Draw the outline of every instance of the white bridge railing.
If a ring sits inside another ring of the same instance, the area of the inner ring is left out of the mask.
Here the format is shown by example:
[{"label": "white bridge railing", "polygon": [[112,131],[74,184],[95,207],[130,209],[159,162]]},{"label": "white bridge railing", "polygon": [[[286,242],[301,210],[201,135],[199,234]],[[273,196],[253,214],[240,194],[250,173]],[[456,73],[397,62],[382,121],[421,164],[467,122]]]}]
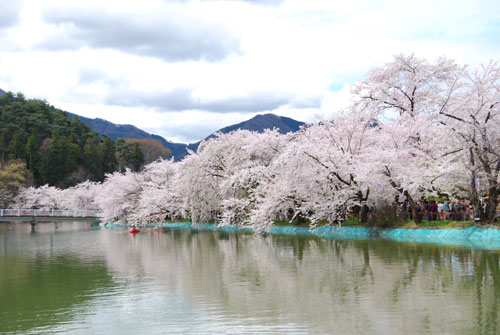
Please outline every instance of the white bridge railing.
[{"label": "white bridge railing", "polygon": [[71,210],[54,210],[50,209],[46,210],[40,209],[0,209],[0,217],[93,217],[98,218],[102,216],[102,213],[98,211],[82,210],[75,211]]}]

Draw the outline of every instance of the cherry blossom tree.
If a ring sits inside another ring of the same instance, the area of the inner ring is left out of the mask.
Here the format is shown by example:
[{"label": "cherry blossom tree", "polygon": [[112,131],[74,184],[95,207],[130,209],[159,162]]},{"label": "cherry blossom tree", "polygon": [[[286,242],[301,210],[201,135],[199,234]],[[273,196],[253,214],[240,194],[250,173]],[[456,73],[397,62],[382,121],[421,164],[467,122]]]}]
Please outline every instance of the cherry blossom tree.
[{"label": "cherry blossom tree", "polygon": [[63,209],[63,191],[55,187],[47,185],[44,185],[37,188],[33,187],[23,188],[21,189],[16,197],[13,205],[12,206],[13,208],[36,209],[42,209],[46,210],[53,209]]},{"label": "cherry blossom tree", "polygon": [[[203,157],[202,153],[205,143],[201,143],[198,149],[199,154],[192,152],[181,163],[182,174],[180,177],[179,190],[183,199],[183,207],[187,215],[194,223],[205,223],[216,219],[219,212],[221,199],[218,188],[218,184],[222,176],[216,173],[205,170],[208,165],[209,154]],[[213,169],[223,169],[222,165],[218,167],[214,166]]]},{"label": "cherry blossom tree", "polygon": [[306,178],[307,172],[313,172],[309,170],[305,160],[299,158],[297,149],[302,133],[291,135],[286,146],[283,150],[271,163],[262,174],[266,177],[260,180],[255,190],[255,204],[251,210],[249,223],[255,232],[263,232],[267,231],[272,227],[274,220],[291,220],[295,218],[305,218],[305,215],[301,215],[303,206],[310,192],[309,187],[311,178]]},{"label": "cherry blossom tree", "polygon": [[249,214],[254,206],[258,195],[255,190],[267,178],[268,168],[274,158],[286,143],[286,135],[281,135],[275,130],[268,130],[261,134],[244,130],[240,130],[226,134],[219,134],[213,139],[201,144],[197,152],[192,154],[182,162],[184,193],[186,197],[186,204],[194,222],[205,222],[217,219],[223,224],[240,224],[244,225],[249,223]]},{"label": "cherry blossom tree", "polygon": [[292,134],[282,135],[276,130],[268,130],[262,133],[240,130],[218,135],[202,144],[182,161],[160,160],[147,165],[142,172],[134,173],[129,171],[107,175],[102,184],[86,182],[63,191],[49,186],[22,189],[15,201],[17,206],[31,208],[102,209],[105,221],[147,222],[189,217],[195,223],[212,222],[249,226],[258,232],[269,230],[275,219],[309,220],[313,226],[316,222],[342,223],[347,207],[366,205],[370,201],[389,203],[404,196],[409,201],[415,220],[420,219],[416,212],[418,198],[446,193],[450,197],[467,195],[479,206],[479,195],[485,199],[486,219],[492,222],[500,193],[500,66],[493,62],[472,72],[443,57],[433,62],[410,55],[397,55],[392,62],[371,71],[365,79],[357,83],[353,90],[353,104],[348,108]]},{"label": "cherry blossom tree", "polygon": [[67,209],[75,211],[82,210],[98,210],[99,208],[95,202],[95,200],[100,191],[100,184],[93,182],[89,181],[85,181],[73,187],[66,189],[62,191],[62,198],[58,205],[62,209]]},{"label": "cherry blossom tree", "polygon": [[431,191],[438,191],[432,184],[442,175],[434,163],[440,158],[441,148],[445,143],[433,141],[439,135],[440,129],[437,125],[436,118],[450,103],[451,99],[459,90],[460,69],[453,61],[443,58],[439,59],[433,64],[412,55],[398,55],[392,62],[383,67],[372,70],[367,79],[357,83],[353,90],[358,108],[377,113],[378,126],[380,130],[377,134],[378,144],[373,149],[373,177],[381,182],[381,188],[385,184],[407,199],[412,209],[413,217],[418,220],[415,200]]},{"label": "cherry blossom tree", "polygon": [[137,206],[133,212],[128,215],[133,221],[148,222],[159,222],[185,217],[186,214],[182,205],[183,202],[181,197],[179,185],[180,172],[179,174],[180,164],[175,163],[171,160],[159,160],[146,166],[141,173],[141,188]]},{"label": "cherry blossom tree", "polygon": [[500,165],[500,68],[497,62],[492,62],[473,71],[467,70],[461,78],[461,88],[459,94],[450,101],[454,102],[449,104],[440,111],[440,121],[454,139],[454,145],[449,148],[449,154],[459,155],[468,176],[461,184],[463,189],[468,190],[472,202],[480,207],[479,196],[484,195],[485,219],[490,222],[494,220],[500,194],[500,183],[499,179]]},{"label": "cherry blossom tree", "polygon": [[355,205],[361,206],[366,203],[370,194],[370,180],[363,172],[363,166],[361,162],[369,149],[373,147],[373,138],[375,131],[373,116],[357,109],[353,109],[347,112],[340,113],[327,120],[320,120],[320,123],[304,130],[302,138],[298,142],[300,146],[296,150],[307,165],[305,172],[307,176],[301,177],[310,182],[303,213],[310,213],[309,218],[314,222],[321,220],[327,220],[331,223],[335,222],[341,223],[344,218],[346,208]]},{"label": "cherry blossom tree", "polygon": [[124,221],[136,223],[134,214],[138,207],[142,188],[142,177],[139,173],[135,173],[127,169],[125,173],[115,172],[116,173],[106,175],[106,179],[102,184],[95,200],[103,214],[102,218],[104,222],[120,221]]},{"label": "cherry blossom tree", "polygon": [[377,130],[372,116],[359,109],[354,109],[338,113],[329,119],[321,119],[318,124],[308,126],[290,137],[285,147],[268,168],[270,178],[265,179],[259,184],[258,193],[262,195],[257,199],[258,204],[252,212],[251,217],[252,226],[262,230],[268,230],[274,219],[295,219],[299,221],[308,220],[313,226],[320,221],[339,224],[345,219],[346,209],[352,206],[365,204],[369,197],[372,184],[361,162],[374,145],[373,136]]}]

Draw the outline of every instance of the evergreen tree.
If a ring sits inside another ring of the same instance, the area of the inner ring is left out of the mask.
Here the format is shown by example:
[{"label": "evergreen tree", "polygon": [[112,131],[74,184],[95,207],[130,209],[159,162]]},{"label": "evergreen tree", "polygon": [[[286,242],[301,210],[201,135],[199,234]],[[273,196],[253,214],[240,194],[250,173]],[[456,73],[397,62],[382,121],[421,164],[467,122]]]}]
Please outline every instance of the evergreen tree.
[{"label": "evergreen tree", "polygon": [[140,170],[141,167],[144,163],[144,155],[141,149],[140,148],[139,143],[135,142],[132,145],[132,147],[130,163],[132,167],[132,170],[136,172]]},{"label": "evergreen tree", "polygon": [[83,155],[85,164],[91,176],[89,180],[96,181],[100,181],[104,179],[104,175],[101,162],[102,162],[98,144],[99,138],[95,137],[89,137],[86,142],[83,151]]},{"label": "evergreen tree", "polygon": [[35,129],[28,138],[26,145],[26,152],[28,169],[32,172],[35,178],[37,179],[39,178],[40,158],[39,150],[41,143],[41,141]]},{"label": "evergreen tree", "polygon": [[51,140],[49,144],[45,149],[42,156],[41,175],[43,183],[47,183],[52,186],[57,185],[66,175],[68,171],[68,162],[67,157],[68,151],[67,146],[68,144],[66,136],[61,136],[59,132],[55,132],[54,136]]},{"label": "evergreen tree", "polygon": [[77,118],[69,118],[64,111],[58,109],[39,99],[26,99],[22,93],[15,94],[8,92],[0,98],[0,162],[16,159],[24,160],[27,167],[34,177],[34,185],[41,185],[47,183],[54,186],[63,187],[71,186],[88,178],[93,181],[103,181],[105,173],[112,173],[118,169],[123,170],[130,168],[137,172],[145,162],[141,148],[126,141],[122,140],[116,142],[107,137],[102,138],[92,131],[89,126]]},{"label": "evergreen tree", "polygon": [[115,151],[116,151],[114,142],[108,137],[106,136],[103,141],[101,145],[102,145],[102,159],[103,167],[102,169],[104,173],[110,173],[116,171],[118,165],[116,156]]},{"label": "evergreen tree", "polygon": [[26,149],[25,145],[26,141],[26,133],[22,130],[17,130],[12,133],[12,136],[7,148],[8,156],[9,159],[14,159],[18,158],[25,159],[26,157]]}]

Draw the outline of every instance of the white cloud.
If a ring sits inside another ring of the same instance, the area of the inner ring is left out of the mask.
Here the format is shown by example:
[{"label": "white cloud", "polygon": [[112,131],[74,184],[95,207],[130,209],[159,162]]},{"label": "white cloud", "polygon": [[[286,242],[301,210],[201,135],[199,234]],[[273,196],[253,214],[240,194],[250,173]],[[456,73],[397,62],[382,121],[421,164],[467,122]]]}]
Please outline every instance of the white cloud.
[{"label": "white cloud", "polygon": [[19,16],[21,8],[21,1],[17,0],[12,0],[8,2],[0,2],[0,29],[8,28],[17,24],[19,20]]},{"label": "white cloud", "polygon": [[135,55],[154,57],[167,61],[174,61],[201,60],[216,61],[226,58],[230,53],[239,52],[239,44],[237,39],[221,25],[215,22],[191,15],[177,6],[166,6],[153,12],[144,7],[139,7],[129,12],[118,13],[101,8],[84,8],[65,5],[67,6],[47,9],[42,12],[43,21],[50,25],[60,28],[58,34],[52,34],[38,44],[42,49],[53,50],[76,50],[86,47],[98,49],[112,49]]}]

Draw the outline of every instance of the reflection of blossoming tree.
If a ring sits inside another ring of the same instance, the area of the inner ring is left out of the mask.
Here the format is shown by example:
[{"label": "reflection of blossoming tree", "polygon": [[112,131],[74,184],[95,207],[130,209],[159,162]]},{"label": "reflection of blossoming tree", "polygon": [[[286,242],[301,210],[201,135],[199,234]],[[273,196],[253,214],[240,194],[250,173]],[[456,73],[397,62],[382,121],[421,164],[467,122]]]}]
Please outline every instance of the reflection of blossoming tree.
[{"label": "reflection of blossoming tree", "polygon": [[495,62],[476,72],[470,72],[447,59],[440,59],[433,63],[411,56],[396,56],[393,62],[372,71],[365,80],[355,84],[352,107],[294,133],[283,135],[274,129],[259,133],[242,130],[216,136],[200,145],[199,149],[180,162],[162,160],[151,163],[140,173],[127,172],[110,174],[102,184],[84,183],[67,190],[45,187],[24,189],[18,197],[18,205],[57,208],[102,208],[106,220],[123,219],[132,222],[159,221],[184,217],[196,222],[217,222],[221,224],[251,225],[257,231],[267,230],[275,219],[308,219],[313,225],[320,220],[336,223],[342,222],[345,208],[355,205],[364,205],[370,202],[392,203],[396,199],[408,199],[416,219],[416,203],[423,196],[446,194],[453,197],[465,194],[477,203],[478,193],[477,180],[482,180],[488,195],[486,219],[491,222],[498,204],[500,160],[500,122],[499,118],[500,96],[500,69]]}]

